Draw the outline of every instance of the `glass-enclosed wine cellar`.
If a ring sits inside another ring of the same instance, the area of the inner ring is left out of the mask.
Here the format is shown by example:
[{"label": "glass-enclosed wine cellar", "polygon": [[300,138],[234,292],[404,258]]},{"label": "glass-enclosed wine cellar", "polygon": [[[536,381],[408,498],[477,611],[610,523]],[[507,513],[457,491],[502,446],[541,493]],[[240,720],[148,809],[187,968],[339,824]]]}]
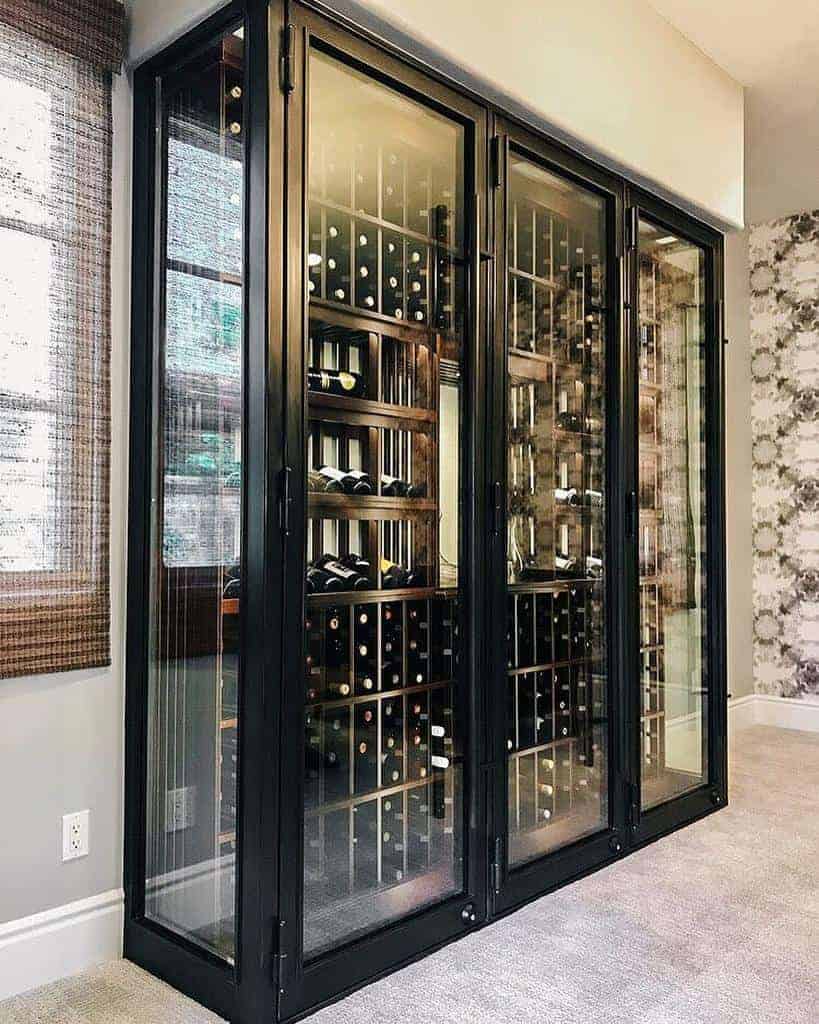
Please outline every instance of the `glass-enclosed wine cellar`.
[{"label": "glass-enclosed wine cellar", "polygon": [[463,363],[464,129],[316,50],[309,55],[308,279],[306,509],[304,951],[310,957],[462,888],[462,772],[458,766],[462,738],[458,729],[460,417]]},{"label": "glass-enclosed wine cellar", "polygon": [[254,3],[234,3],[136,70],[134,296],[127,719],[126,954],[237,1023],[294,1019],[381,974],[724,804],[726,798],[723,555],[721,238],[716,232],[505,116],[503,111],[307,4]]}]

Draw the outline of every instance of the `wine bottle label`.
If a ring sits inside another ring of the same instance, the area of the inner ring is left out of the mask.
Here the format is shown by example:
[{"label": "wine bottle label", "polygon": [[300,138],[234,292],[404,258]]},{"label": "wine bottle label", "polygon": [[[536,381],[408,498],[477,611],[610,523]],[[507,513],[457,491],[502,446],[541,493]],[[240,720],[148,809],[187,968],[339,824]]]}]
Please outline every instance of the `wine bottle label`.
[{"label": "wine bottle label", "polygon": [[355,570],[350,568],[335,560],[329,560],[324,562],[322,567],[328,572],[346,581],[349,581],[361,575]]}]

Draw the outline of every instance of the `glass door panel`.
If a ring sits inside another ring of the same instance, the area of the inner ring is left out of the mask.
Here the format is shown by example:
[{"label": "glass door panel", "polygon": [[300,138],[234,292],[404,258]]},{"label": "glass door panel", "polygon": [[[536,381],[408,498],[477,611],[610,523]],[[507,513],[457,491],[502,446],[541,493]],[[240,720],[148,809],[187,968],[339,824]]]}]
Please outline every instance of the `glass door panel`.
[{"label": "glass door panel", "polygon": [[641,715],[641,805],[646,810],[705,784],[708,779],[706,644],[705,515],[705,250],[646,219],[640,219],[638,249],[639,356],[638,461],[639,526],[638,533]]},{"label": "glass door panel", "polygon": [[605,356],[606,208],[604,199],[512,153],[509,159],[507,207],[507,555],[507,647],[508,863],[511,868],[608,827],[607,670],[605,659]]},{"label": "glass door panel", "polygon": [[304,809],[304,955],[311,958],[462,890],[463,883],[463,782],[459,695],[461,449],[464,240],[464,129],[314,48],[309,55],[308,233],[308,327],[306,349],[307,439],[306,608],[304,635],[305,804]]},{"label": "glass door panel", "polygon": [[235,956],[235,908],[239,690],[241,675],[239,644],[241,608],[243,356],[244,30],[236,29],[217,38],[162,85],[162,144],[157,171],[162,187],[160,301],[162,315],[157,339],[153,389],[151,537],[145,916],[231,962]]}]

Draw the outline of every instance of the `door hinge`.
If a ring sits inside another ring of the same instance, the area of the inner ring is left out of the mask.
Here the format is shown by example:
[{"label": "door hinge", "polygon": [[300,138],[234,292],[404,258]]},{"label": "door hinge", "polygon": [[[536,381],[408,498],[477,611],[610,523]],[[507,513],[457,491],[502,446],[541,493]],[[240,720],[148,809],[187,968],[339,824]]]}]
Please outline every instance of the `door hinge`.
[{"label": "door hinge", "polygon": [[639,523],[639,510],[636,490],[627,492],[626,499],[626,535],[628,540],[634,540],[638,537]]},{"label": "door hinge", "polygon": [[502,837],[496,837],[494,844],[494,851],[493,860],[491,866],[491,881],[493,892],[498,895],[501,891],[502,873],[503,843]]},{"label": "door hinge", "polygon": [[717,330],[723,345],[727,345],[729,340],[726,335],[725,326],[725,317],[724,300],[719,298],[717,305]]},{"label": "door hinge", "polygon": [[637,206],[632,206],[627,208],[626,213],[626,246],[627,250],[633,250],[637,248],[638,233],[639,211]]},{"label": "door hinge", "polygon": [[501,187],[503,183],[503,177],[505,148],[503,144],[503,138],[499,135],[494,135],[490,142],[490,187],[496,189]]},{"label": "door hinge", "polygon": [[282,951],[282,932],[286,921],[279,919],[274,919],[272,942],[274,951],[271,955],[271,965],[272,979],[277,991],[277,1001],[280,1005],[281,997],[284,993],[282,977],[284,962],[287,958],[287,953]]},{"label": "door hinge", "polygon": [[295,89],[295,75],[296,71],[295,60],[295,25],[287,24],[283,30],[280,61],[281,81],[281,88],[287,95]]},{"label": "door hinge", "polygon": [[636,829],[640,824],[641,802],[640,788],[638,784],[634,783],[629,783],[629,819],[632,829]]},{"label": "door hinge", "polygon": [[503,484],[499,481],[495,481],[492,487],[492,515],[491,517],[492,525],[491,529],[494,536],[500,536],[503,526]]},{"label": "door hinge", "polygon": [[279,520],[280,528],[283,534],[288,535],[290,531],[290,515],[292,502],[291,487],[292,469],[288,465],[281,470],[280,479],[279,506]]}]

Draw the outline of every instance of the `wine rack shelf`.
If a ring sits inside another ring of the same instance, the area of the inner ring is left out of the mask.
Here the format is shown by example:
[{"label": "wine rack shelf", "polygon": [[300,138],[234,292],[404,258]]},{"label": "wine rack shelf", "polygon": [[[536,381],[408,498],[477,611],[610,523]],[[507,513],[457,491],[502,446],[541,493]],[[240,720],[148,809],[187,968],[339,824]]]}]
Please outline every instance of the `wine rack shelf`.
[{"label": "wine rack shelf", "polygon": [[349,518],[372,519],[400,519],[409,516],[437,511],[437,503],[431,499],[394,498],[386,496],[364,496],[335,493],[311,494],[309,498],[310,515],[319,514],[324,517],[339,515]]},{"label": "wine rack shelf", "polygon": [[315,414],[327,420],[395,429],[414,430],[423,429],[422,424],[431,424],[437,422],[437,416],[434,410],[421,409],[404,406],[397,406],[365,399],[348,398],[341,396],[310,394],[309,401],[311,415]]},{"label": "wine rack shelf", "polygon": [[639,445],[640,488],[639,515],[640,578],[639,583],[640,613],[641,740],[642,777],[646,787],[659,783],[666,770],[666,691],[664,675],[664,581],[661,560],[663,543],[658,532],[664,521],[661,484],[663,475],[664,446],[660,428],[664,414],[663,349],[663,325],[659,307],[661,262],[648,253],[642,252],[639,263],[640,306],[639,319],[640,344],[639,361],[640,430]]}]

